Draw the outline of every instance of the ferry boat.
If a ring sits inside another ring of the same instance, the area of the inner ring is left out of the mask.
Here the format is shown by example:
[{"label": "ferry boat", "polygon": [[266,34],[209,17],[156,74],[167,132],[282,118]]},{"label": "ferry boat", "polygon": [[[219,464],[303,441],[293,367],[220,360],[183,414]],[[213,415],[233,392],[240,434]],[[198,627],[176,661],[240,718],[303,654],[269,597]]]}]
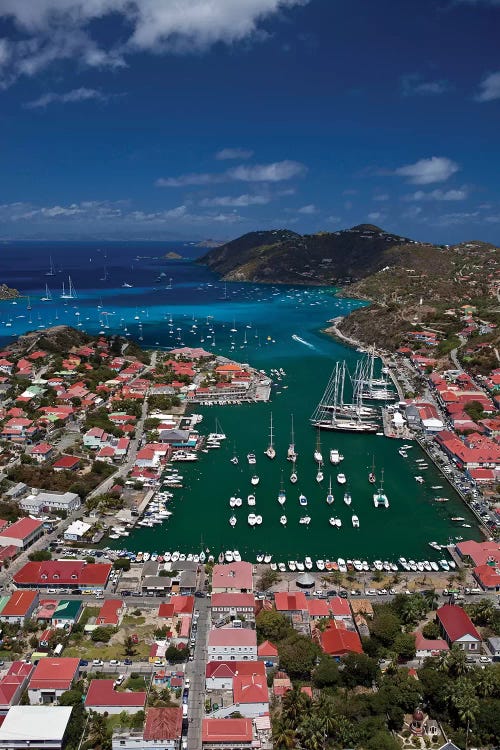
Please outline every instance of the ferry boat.
[{"label": "ferry boat", "polygon": [[381,507],[388,508],[389,506],[389,502],[387,496],[384,492],[383,487],[383,469],[382,471],[381,483],[378,490],[373,495],[373,500],[375,508]]}]

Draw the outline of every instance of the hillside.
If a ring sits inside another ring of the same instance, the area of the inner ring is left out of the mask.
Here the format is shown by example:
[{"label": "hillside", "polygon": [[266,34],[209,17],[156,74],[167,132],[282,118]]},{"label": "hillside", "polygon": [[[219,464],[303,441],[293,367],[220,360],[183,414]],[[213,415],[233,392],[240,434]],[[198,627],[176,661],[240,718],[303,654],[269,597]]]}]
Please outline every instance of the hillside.
[{"label": "hillside", "polygon": [[0,284],[0,300],[6,300],[15,298],[20,296],[17,289],[10,288],[5,284]]},{"label": "hillside", "polygon": [[274,283],[343,284],[361,279],[391,263],[396,262],[398,248],[409,246],[429,247],[387,232],[373,225],[362,224],[348,229],[332,233],[321,233],[303,236],[286,229],[249,233],[210,251],[198,260],[220,274],[227,280],[239,280]]}]

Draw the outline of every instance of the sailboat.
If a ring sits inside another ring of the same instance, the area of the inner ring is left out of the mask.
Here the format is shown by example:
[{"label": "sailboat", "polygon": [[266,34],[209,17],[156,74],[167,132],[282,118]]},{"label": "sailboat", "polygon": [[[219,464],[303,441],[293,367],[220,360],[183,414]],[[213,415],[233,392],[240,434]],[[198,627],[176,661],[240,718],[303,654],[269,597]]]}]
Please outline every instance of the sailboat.
[{"label": "sailboat", "polygon": [[294,430],[293,413],[291,416],[291,441],[288,448],[287,455],[287,460],[292,461],[296,461],[298,456],[298,455],[295,449],[294,436]]},{"label": "sailboat", "polygon": [[387,496],[384,492],[383,488],[384,474],[382,469],[381,477],[381,481],[379,489],[373,494],[373,501],[376,508],[380,507],[389,508],[389,502]]},{"label": "sailboat", "polygon": [[363,403],[363,393],[362,388],[355,388],[353,395],[353,403],[344,403],[344,394],[345,380],[348,373],[345,361],[336,363],[326,387],[323,395],[310,420],[313,426],[319,429],[353,432],[376,432],[380,429],[376,419],[376,410],[372,407],[366,407]]},{"label": "sailboat", "polygon": [[321,462],[318,462],[318,468],[316,476],[316,480],[319,484],[322,480],[323,482],[324,475],[322,470],[322,466]]},{"label": "sailboat", "polygon": [[329,488],[328,493],[326,499],[327,504],[331,505],[334,501],[334,497],[332,493],[332,486],[331,477],[330,475],[329,484]]},{"label": "sailboat", "polygon": [[68,276],[68,291],[65,290],[65,285],[63,281],[61,299],[65,299],[69,300],[74,299],[77,297],[72,281],[71,276]]},{"label": "sailboat", "polygon": [[278,494],[278,501],[282,506],[286,501],[286,495],[283,484],[283,473],[282,471],[281,479],[281,483],[280,490]]},{"label": "sailboat", "polygon": [[295,460],[294,459],[292,466],[292,471],[290,477],[290,482],[294,484],[298,481],[298,476],[296,470],[295,464]]},{"label": "sailboat", "polygon": [[32,308],[30,297],[31,296],[28,296],[27,301],[27,310],[31,310]]},{"label": "sailboat", "polygon": [[46,288],[44,297],[41,298],[41,301],[52,301],[52,295],[48,286],[48,284],[46,284]]},{"label": "sailboat", "polygon": [[314,453],[314,460],[319,463],[322,463],[323,460],[321,450],[320,436],[320,432],[318,428],[316,447]]},{"label": "sailboat", "polygon": [[271,412],[270,421],[270,441],[265,453],[269,459],[274,459],[276,455],[276,451],[274,447],[273,438],[273,423],[272,414]]},{"label": "sailboat", "polygon": [[48,271],[44,274],[47,276],[54,276],[55,274],[53,263],[52,256],[50,256],[49,261],[49,271]]},{"label": "sailboat", "polygon": [[370,483],[374,484],[376,481],[375,469],[374,456],[372,456],[372,468],[370,473],[369,474],[368,479]]}]

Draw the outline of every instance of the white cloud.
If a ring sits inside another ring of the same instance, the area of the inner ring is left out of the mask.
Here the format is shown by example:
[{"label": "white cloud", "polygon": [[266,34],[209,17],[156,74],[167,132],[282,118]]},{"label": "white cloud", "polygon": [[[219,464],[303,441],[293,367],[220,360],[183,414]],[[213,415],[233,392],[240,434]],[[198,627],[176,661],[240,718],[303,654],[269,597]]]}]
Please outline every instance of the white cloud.
[{"label": "white cloud", "polygon": [[449,82],[443,79],[439,80],[424,80],[420,74],[411,74],[402,76],[401,81],[402,92],[404,96],[421,95],[440,95],[450,90],[450,86]]},{"label": "white cloud", "polygon": [[90,100],[95,100],[104,101],[110,98],[101,92],[95,89],[82,87],[63,93],[48,92],[37,99],[26,103],[26,108],[44,108],[48,105],[55,102],[65,103],[80,102]]},{"label": "white cloud", "polygon": [[331,223],[336,225],[340,224],[341,220],[341,217],[333,215],[331,215],[326,217],[326,222]]},{"label": "white cloud", "polygon": [[236,181],[251,182],[279,182],[303,175],[308,170],[303,164],[289,160],[259,165],[240,165],[221,173],[190,173],[174,177],[158,178],[154,184],[159,187],[169,187],[173,188],[196,185],[205,185]]},{"label": "white cloud", "polygon": [[389,200],[390,198],[389,194],[383,193],[378,193],[373,196],[373,200],[379,202],[385,202]]},{"label": "white cloud", "polygon": [[477,101],[482,102],[489,102],[500,98],[500,71],[493,73],[486,76],[480,84],[480,91],[476,98]]},{"label": "white cloud", "polygon": [[[22,75],[34,75],[57,60],[70,59],[91,67],[124,66],[127,55],[136,52],[164,53],[169,52],[185,54],[205,50],[220,42],[230,45],[246,39],[263,36],[262,22],[282,10],[305,4],[308,0],[58,0],[2,0],[0,4],[0,19],[12,19],[19,39],[11,43],[4,65],[4,86]],[[97,22],[114,14],[114,24],[122,30],[120,40],[109,43],[95,41]]]},{"label": "white cloud", "polygon": [[318,210],[314,204],[307,204],[298,209],[297,212],[301,214],[307,215],[311,215],[316,214]]},{"label": "white cloud", "polygon": [[458,201],[465,200],[468,195],[467,191],[464,187],[460,189],[452,189],[445,191],[438,189],[428,192],[420,190],[414,192],[414,193],[404,196],[402,200],[409,201]]},{"label": "white cloud", "polygon": [[219,150],[215,155],[216,160],[228,160],[239,159],[244,160],[252,157],[254,152],[252,150],[241,148],[226,148]]},{"label": "white cloud", "polygon": [[307,169],[303,163],[290,160],[286,160],[278,162],[251,166],[241,165],[228,170],[227,175],[231,178],[235,180],[250,182],[276,182],[286,180],[304,175]]},{"label": "white cloud", "polygon": [[432,224],[439,226],[449,226],[458,225],[475,221],[479,218],[480,214],[477,210],[470,212],[456,212],[444,214],[431,221]]},{"label": "white cloud", "polygon": [[211,198],[205,198],[200,201],[199,205],[203,207],[243,207],[255,205],[265,205],[271,202],[271,197],[267,195],[256,195],[245,194],[237,196],[219,196]]},{"label": "white cloud", "polygon": [[380,212],[376,211],[368,214],[368,218],[372,221],[374,221],[382,219],[384,216],[385,215]]},{"label": "white cloud", "polygon": [[400,176],[407,177],[409,182],[422,185],[445,181],[452,175],[458,171],[460,167],[456,162],[446,157],[434,157],[421,159],[412,164],[402,166],[393,171],[393,174]]},{"label": "white cloud", "polygon": [[411,206],[410,208],[405,211],[402,215],[403,218],[413,219],[417,219],[422,213],[422,207],[420,206]]}]

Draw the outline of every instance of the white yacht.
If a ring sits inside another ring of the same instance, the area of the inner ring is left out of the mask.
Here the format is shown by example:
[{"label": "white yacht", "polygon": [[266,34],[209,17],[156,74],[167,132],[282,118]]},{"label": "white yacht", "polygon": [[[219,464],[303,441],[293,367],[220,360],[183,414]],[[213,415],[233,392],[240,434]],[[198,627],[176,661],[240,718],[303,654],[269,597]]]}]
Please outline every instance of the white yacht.
[{"label": "white yacht", "polygon": [[287,522],[287,517],[286,515],[282,515],[280,518],[280,523],[284,526],[286,526]]},{"label": "white yacht", "polygon": [[331,505],[334,501],[334,497],[332,493],[332,489],[331,478],[330,476],[329,483],[329,490],[326,499],[327,504]]},{"label": "white yacht", "polygon": [[269,459],[274,459],[276,455],[276,451],[274,446],[273,437],[273,421],[272,414],[271,412],[270,421],[270,441],[265,453]]},{"label": "white yacht", "polygon": [[352,526],[355,528],[359,528],[360,524],[359,519],[357,515],[352,515]]},{"label": "white yacht", "polygon": [[336,465],[340,463],[340,455],[338,450],[337,449],[333,449],[331,450],[330,451],[330,462],[332,465]]},{"label": "white yacht", "polygon": [[286,494],[284,489],[283,480],[283,475],[282,473],[281,479],[281,483],[280,490],[278,494],[278,498],[277,498],[280,505],[284,505],[286,501]]},{"label": "white yacht", "polygon": [[256,464],[256,458],[254,453],[248,453],[247,456],[247,460],[250,465],[252,465]]},{"label": "white yacht", "polygon": [[323,571],[325,568],[325,564],[324,560],[320,559],[316,561],[316,566],[319,571]]},{"label": "white yacht", "polygon": [[257,515],[256,518],[256,525],[261,525],[263,521],[263,519],[262,515]]},{"label": "white yacht", "polygon": [[229,520],[230,525],[233,527],[235,526],[237,522],[237,518],[233,515],[232,515]]},{"label": "white yacht", "polygon": [[260,479],[258,475],[253,475],[251,478],[251,484],[254,486],[258,485],[260,481]]},{"label": "white yacht", "polygon": [[311,518],[311,517],[307,515],[300,518],[299,521],[300,524],[308,526],[310,524]]},{"label": "white yacht", "polygon": [[320,432],[319,428],[318,430],[316,447],[314,453],[314,460],[319,463],[323,463],[323,459],[321,451]]},{"label": "white yacht", "polygon": [[295,449],[294,434],[293,413],[291,416],[291,441],[288,448],[287,455],[287,460],[295,462],[297,458],[297,453]]},{"label": "white yacht", "polygon": [[321,463],[318,463],[318,468],[316,476],[316,480],[318,483],[322,482],[324,478],[324,474],[322,470],[322,466]]},{"label": "white yacht", "polygon": [[249,494],[247,497],[247,502],[249,506],[255,506],[256,502],[256,498],[254,494]]},{"label": "white yacht", "polygon": [[298,481],[298,476],[296,471],[295,462],[294,460],[292,466],[292,471],[290,477],[290,481],[293,485],[294,484]]},{"label": "white yacht", "polygon": [[308,556],[306,556],[304,562],[305,567],[307,570],[311,570],[313,568],[313,564],[312,559]]},{"label": "white yacht", "polygon": [[380,507],[389,508],[389,502],[387,496],[384,492],[383,487],[383,481],[384,473],[382,469],[381,477],[381,481],[379,489],[373,495],[373,501],[376,508]]},{"label": "white yacht", "polygon": [[302,492],[299,496],[299,504],[302,506],[307,506],[307,498]]},{"label": "white yacht", "polygon": [[351,495],[348,491],[344,493],[344,503],[348,506],[350,506],[352,501],[352,499]]},{"label": "white yacht", "polygon": [[253,527],[256,525],[257,521],[257,517],[254,513],[250,513],[247,518],[248,524]]},{"label": "white yacht", "polygon": [[346,477],[344,473],[339,473],[337,476],[337,482],[341,485],[345,484],[347,480],[346,481]]}]

